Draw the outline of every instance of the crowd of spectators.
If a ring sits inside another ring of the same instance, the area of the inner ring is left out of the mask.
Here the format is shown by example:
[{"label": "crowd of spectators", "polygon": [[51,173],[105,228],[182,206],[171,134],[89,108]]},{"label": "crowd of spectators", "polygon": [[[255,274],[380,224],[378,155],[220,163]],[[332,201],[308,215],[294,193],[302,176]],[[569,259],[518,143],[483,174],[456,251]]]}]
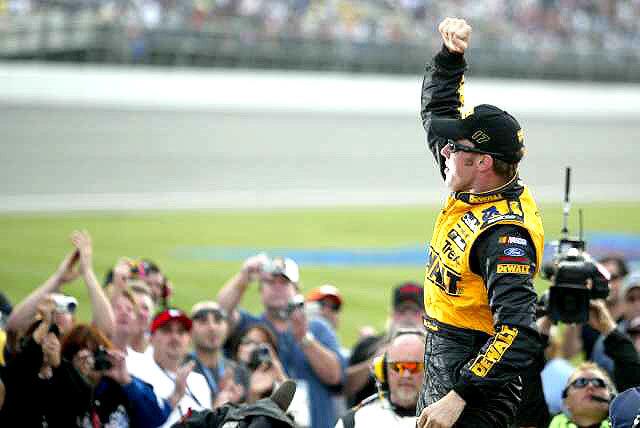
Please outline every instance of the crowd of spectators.
[{"label": "crowd of spectators", "polygon": [[[386,331],[379,334],[363,320],[358,341],[351,350],[340,345],[338,332],[345,296],[331,283],[303,291],[298,264],[288,257],[251,256],[225,284],[214,285],[189,309],[171,306],[171,292],[180,293],[179,283],[173,286],[159,267],[148,259],[119,258],[100,285],[93,270],[93,246],[88,232],[72,232],[72,249],[52,275],[14,307],[0,292],[0,347],[0,426],[169,427],[197,412],[258,403],[291,378],[298,385],[287,414],[301,427],[327,428],[336,426],[370,425],[373,419],[389,417],[411,427],[415,422],[415,406],[422,378],[423,336],[423,287],[412,281],[397,284],[393,289]],[[588,325],[554,326],[546,314],[538,318],[538,330],[547,345],[528,372],[518,426],[558,427],[571,426],[631,427],[640,420],[640,275],[630,271],[621,257],[608,257],[602,263],[612,274],[611,291],[608,300],[592,300]],[[81,277],[91,301],[92,320],[86,324],[75,316],[78,299],[64,294],[64,285]],[[262,304],[262,312],[256,315],[242,308],[244,293],[256,282]]]},{"label": "crowd of spectators", "polygon": [[65,7],[70,11],[91,10],[105,22],[117,22],[125,24],[133,31],[160,28],[206,31],[239,35],[245,40],[275,37],[289,37],[318,40],[343,41],[366,44],[390,44],[405,43],[427,45],[434,51],[439,41],[430,36],[443,16],[465,16],[473,23],[475,44],[479,47],[489,46],[495,49],[507,49],[553,56],[566,52],[581,54],[633,54],[640,40],[640,0],[525,0],[521,1],[499,0],[480,1],[466,0],[439,1],[433,0],[57,0],[0,0],[0,14],[27,15],[52,7]]}]

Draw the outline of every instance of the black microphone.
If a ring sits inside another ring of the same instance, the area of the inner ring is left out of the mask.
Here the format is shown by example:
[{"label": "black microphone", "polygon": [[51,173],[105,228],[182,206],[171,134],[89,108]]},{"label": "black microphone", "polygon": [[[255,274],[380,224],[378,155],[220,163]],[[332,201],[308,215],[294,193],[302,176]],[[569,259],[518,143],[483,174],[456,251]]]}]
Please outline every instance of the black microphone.
[{"label": "black microphone", "polygon": [[611,400],[607,398],[603,398],[598,396],[590,396],[590,399],[594,401],[602,403],[606,403],[608,404]]}]

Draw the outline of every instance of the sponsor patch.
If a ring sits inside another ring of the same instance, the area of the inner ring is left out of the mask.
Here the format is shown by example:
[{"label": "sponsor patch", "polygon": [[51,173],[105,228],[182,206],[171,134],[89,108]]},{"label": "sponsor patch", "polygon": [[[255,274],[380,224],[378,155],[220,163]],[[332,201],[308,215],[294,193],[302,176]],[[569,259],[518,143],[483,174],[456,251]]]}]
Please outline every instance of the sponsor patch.
[{"label": "sponsor patch", "polygon": [[498,261],[508,262],[523,263],[527,263],[529,262],[529,258],[525,257],[516,257],[502,256],[498,256]]},{"label": "sponsor patch", "polygon": [[466,242],[458,233],[458,232],[452,229],[448,232],[448,236],[456,245],[460,250],[464,251],[466,247]]},{"label": "sponsor patch", "polygon": [[483,130],[477,130],[472,134],[471,138],[475,143],[480,144],[487,142],[490,140],[490,136],[486,134]]},{"label": "sponsor patch", "polygon": [[480,221],[470,212],[468,212],[463,215],[462,220],[465,225],[473,232],[477,231],[480,225]]},{"label": "sponsor patch", "polygon": [[471,371],[476,375],[480,377],[485,377],[496,363],[500,361],[504,354],[509,348],[518,334],[518,329],[509,327],[503,325],[498,333],[494,337],[493,341],[484,354],[478,356],[470,368]]},{"label": "sponsor patch", "polygon": [[499,194],[484,196],[479,196],[471,194],[469,198],[469,202],[472,203],[484,203],[491,202],[499,200],[503,198],[503,195]]},{"label": "sponsor patch", "polygon": [[494,215],[487,218],[483,217],[483,228],[489,227],[497,222],[503,221],[503,220],[523,222],[522,216],[514,214],[504,214],[502,215]]},{"label": "sponsor patch", "polygon": [[496,272],[499,273],[523,274],[530,274],[530,265],[512,264],[498,264]]},{"label": "sponsor patch", "polygon": [[515,244],[523,246],[527,246],[527,240],[523,238],[510,236],[503,236],[499,237],[499,243],[502,244]]},{"label": "sponsor patch", "polygon": [[509,247],[504,250],[504,255],[514,257],[521,257],[525,255],[525,251],[521,248]]},{"label": "sponsor patch", "polygon": [[495,205],[490,207],[482,211],[482,219],[483,223],[486,223],[489,219],[500,216],[500,213]]}]

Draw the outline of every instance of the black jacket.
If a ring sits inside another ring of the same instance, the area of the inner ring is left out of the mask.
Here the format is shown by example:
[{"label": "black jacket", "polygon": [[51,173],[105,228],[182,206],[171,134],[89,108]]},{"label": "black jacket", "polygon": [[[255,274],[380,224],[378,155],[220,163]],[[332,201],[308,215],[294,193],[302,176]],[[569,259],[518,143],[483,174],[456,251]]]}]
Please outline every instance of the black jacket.
[{"label": "black jacket", "polygon": [[33,339],[29,339],[18,356],[9,362],[3,374],[3,379],[6,389],[6,399],[0,415],[0,426],[41,427],[46,423],[48,427],[74,427],[89,409],[91,393],[91,388],[83,379],[71,364],[63,360],[58,368],[53,369],[53,376],[49,379],[39,379],[38,374],[43,362],[42,348]]},{"label": "black jacket", "polygon": [[605,338],[604,345],[605,352],[614,362],[614,374],[613,379],[617,389],[621,392],[629,388],[640,386],[640,356],[635,347],[630,337],[616,329]]},{"label": "black jacket", "polygon": [[[507,426],[513,422],[521,401],[522,391],[521,376],[532,364],[541,344],[535,324],[535,311],[536,295],[532,281],[536,260],[535,248],[526,230],[518,226],[498,224],[490,228],[475,241],[471,256],[472,271],[482,277],[486,287],[495,330],[503,328],[518,330],[517,336],[506,349],[498,348],[497,337],[482,332],[445,325],[434,320],[427,320],[427,327],[431,322],[435,327],[428,331],[425,353],[426,376],[417,411],[439,400],[451,390],[455,390],[467,403],[464,411],[456,426]],[[439,152],[445,140],[432,132],[430,125],[432,115],[460,118],[460,90],[466,65],[463,55],[451,53],[445,48],[436,56],[432,65],[427,68],[423,85],[421,118],[427,135],[427,143],[436,160],[444,178],[444,160]],[[500,241],[505,236],[528,242],[522,246],[524,253],[518,263],[530,264],[530,275],[521,275],[498,273],[497,265],[505,254],[506,244]],[[479,358],[493,358],[493,366],[482,378],[471,371],[471,367]],[[518,192],[519,181],[514,180],[508,189],[501,189],[501,193]],[[490,356],[497,348],[501,353],[497,359]]]}]

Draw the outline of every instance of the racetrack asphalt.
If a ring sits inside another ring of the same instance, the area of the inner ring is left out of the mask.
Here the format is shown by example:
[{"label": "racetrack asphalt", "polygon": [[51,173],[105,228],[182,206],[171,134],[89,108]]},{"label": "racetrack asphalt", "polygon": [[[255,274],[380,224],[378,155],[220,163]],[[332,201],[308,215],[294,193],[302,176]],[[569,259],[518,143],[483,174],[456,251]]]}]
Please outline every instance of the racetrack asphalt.
[{"label": "racetrack asphalt", "polygon": [[[439,203],[446,192],[425,146],[425,138],[418,116],[315,113],[188,111],[143,111],[61,106],[18,106],[0,104],[0,127],[3,131],[0,165],[0,211],[46,211],[100,209],[247,208],[352,205],[424,204]],[[573,168],[572,197],[577,201],[640,200],[640,175],[638,171],[640,132],[640,120],[608,118],[564,119],[556,116],[531,115],[519,118],[525,130],[528,153],[520,172],[540,201],[561,202],[565,165]]]}]

